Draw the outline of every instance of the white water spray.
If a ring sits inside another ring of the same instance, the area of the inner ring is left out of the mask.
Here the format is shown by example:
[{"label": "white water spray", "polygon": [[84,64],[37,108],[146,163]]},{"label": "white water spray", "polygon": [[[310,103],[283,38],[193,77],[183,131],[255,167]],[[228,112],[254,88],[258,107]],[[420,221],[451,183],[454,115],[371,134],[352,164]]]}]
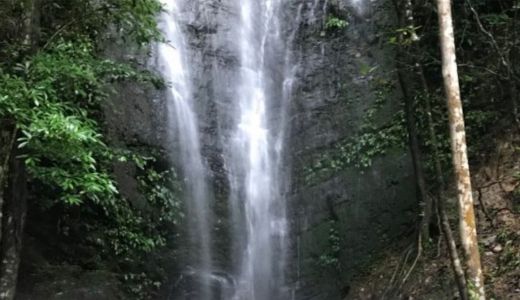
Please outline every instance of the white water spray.
[{"label": "white water spray", "polygon": [[[184,178],[184,183],[187,227],[190,253],[183,263],[203,273],[209,274],[211,270],[211,245],[210,224],[211,224],[208,189],[206,178],[206,172],[201,154],[197,118],[193,106],[193,97],[189,74],[184,36],[178,22],[182,16],[175,0],[162,0],[164,11],[161,15],[160,22],[160,27],[167,41],[158,45],[158,67],[168,84],[167,93],[168,105],[169,131],[172,135],[173,142],[178,144],[180,153],[176,153]],[[200,299],[211,299],[209,283],[210,276],[206,276],[197,292],[200,293]]]},{"label": "white water spray", "polygon": [[268,66],[272,58],[268,57],[269,47],[278,47],[280,42],[280,26],[277,14],[280,6],[280,0],[268,0],[262,1],[246,0],[241,2],[239,46],[240,56],[240,81],[237,90],[237,101],[240,107],[239,111],[240,115],[234,136],[233,151],[237,160],[233,182],[237,182],[235,193],[234,201],[242,201],[244,218],[246,231],[245,235],[246,241],[242,256],[238,279],[239,284],[235,298],[240,299],[260,300],[269,299],[278,295],[283,275],[280,269],[275,266],[275,257],[282,258],[280,243],[286,233],[285,214],[280,208],[280,188],[277,176],[278,172],[277,158],[281,150],[281,141],[276,141],[277,136],[268,122],[272,112],[268,111],[268,106],[274,99],[269,98],[273,96],[268,90]]}]

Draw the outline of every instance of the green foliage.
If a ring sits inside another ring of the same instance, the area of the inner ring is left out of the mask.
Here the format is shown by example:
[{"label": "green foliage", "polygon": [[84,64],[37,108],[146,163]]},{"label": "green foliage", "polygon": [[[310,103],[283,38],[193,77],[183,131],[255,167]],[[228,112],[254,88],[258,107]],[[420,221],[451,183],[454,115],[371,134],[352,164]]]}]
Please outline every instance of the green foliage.
[{"label": "green foliage", "polygon": [[[79,241],[97,249],[101,261],[108,261],[112,264],[116,263],[116,270],[127,292],[137,299],[149,299],[161,285],[165,272],[160,262],[160,255],[168,248],[172,248],[177,241],[174,233],[176,228],[183,216],[180,198],[181,191],[179,179],[173,169],[165,168],[157,158],[166,155],[160,151],[146,156],[140,155],[135,151],[119,151],[117,155],[118,163],[125,168],[135,168],[137,188],[135,195],[117,195],[113,202],[105,204],[97,209],[91,205],[80,205],[81,210],[83,229],[79,232],[83,238]],[[66,215],[61,217],[61,223],[72,228],[77,220]]]},{"label": "green foliage", "polygon": [[[436,153],[437,157],[443,169],[449,172],[451,165],[451,148],[448,129],[448,119],[445,104],[445,100],[442,95],[432,95],[424,93],[424,91],[418,91],[414,96],[415,107],[413,109],[415,116],[421,150],[422,150],[425,169],[424,171],[433,178],[436,176],[435,172],[435,159],[434,154]],[[432,124],[435,134],[435,140],[430,135],[429,120],[426,102],[429,102],[431,107],[430,113],[433,124]]]},{"label": "green foliage", "polygon": [[486,14],[481,16],[481,19],[490,26],[503,26],[509,24],[511,21],[511,17],[506,14],[500,13],[501,14],[493,13],[489,13],[491,14]]},{"label": "green foliage", "polygon": [[336,144],[328,151],[324,153],[320,153],[309,166],[304,169],[304,179],[307,184],[311,184],[330,176],[349,167],[353,167],[362,169],[370,167],[374,158],[386,154],[389,149],[398,148],[404,148],[407,137],[404,114],[401,110],[395,113],[389,121],[382,125],[377,125],[376,119],[377,113],[381,111],[394,89],[394,85],[390,82],[382,80],[377,83],[374,102],[365,112],[359,133]]},{"label": "green foliage", "polygon": [[362,63],[360,67],[360,73],[362,76],[366,76],[372,73],[378,69],[378,66],[372,67],[370,65]]},{"label": "green foliage", "polygon": [[149,290],[158,290],[162,285],[161,281],[155,280],[149,277],[149,275],[143,272],[139,273],[128,273],[123,276],[123,281],[128,290],[130,294],[135,296],[140,299],[145,299],[149,298]]},{"label": "green foliage", "polygon": [[39,53],[23,64],[16,64],[10,74],[0,70],[0,117],[14,119],[21,133],[18,147],[22,149],[31,175],[42,183],[54,187],[60,198],[68,204],[75,205],[80,204],[86,199],[99,203],[112,201],[117,192],[115,185],[110,177],[106,164],[112,157],[111,151],[105,144],[97,121],[93,118],[100,103],[108,96],[104,90],[107,81],[115,79],[131,79],[155,81],[152,76],[148,76],[129,67],[104,60],[99,60],[94,56],[92,43],[83,40],[72,42],[60,40],[47,51]]},{"label": "green foliage", "polygon": [[506,273],[513,272],[519,268],[520,268],[520,238],[517,233],[511,231],[505,230],[500,230],[497,236],[497,243],[503,245],[503,249],[500,253],[498,257],[498,268],[494,272],[494,276],[499,276]]},{"label": "green foliage", "polygon": [[[162,39],[155,20],[162,7],[158,0],[118,0],[96,1],[72,0],[46,0],[39,3],[40,22],[31,31],[35,34],[28,45],[25,36],[24,19],[29,13],[24,1],[10,1],[0,11],[0,112],[0,120],[8,120],[16,125],[18,131],[17,154],[24,159],[28,170],[31,190],[39,198],[29,209],[57,215],[61,239],[70,243],[66,247],[85,247],[95,249],[96,258],[75,257],[75,264],[89,264],[91,259],[104,262],[123,276],[122,281],[134,284],[134,289],[129,291],[137,298],[147,298],[152,290],[158,288],[159,276],[149,277],[154,271],[144,271],[143,262],[151,259],[151,255],[171,242],[173,228],[182,217],[179,197],[180,189],[175,171],[164,167],[156,160],[165,153],[142,155],[132,150],[113,148],[104,135],[102,106],[111,99],[113,82],[127,81],[159,88],[164,86],[162,79],[127,62],[118,62],[105,58],[102,54],[106,40],[115,37],[128,43],[143,46]],[[129,168],[135,168],[139,196],[138,200],[121,193],[113,176],[115,164],[124,164]]]},{"label": "green foliage", "polygon": [[[153,157],[135,156],[133,163],[137,165],[140,175],[137,176],[138,185],[140,194],[144,196],[144,201],[139,204],[139,209],[134,208],[129,201],[122,201],[110,208],[114,211],[113,228],[105,231],[112,253],[123,258],[128,259],[137,254],[137,258],[148,253],[159,247],[164,247],[167,242],[167,236],[172,226],[176,226],[182,217],[180,197],[181,189],[175,170],[169,169],[159,171],[153,166],[158,161]],[[143,159],[145,163],[141,167],[137,161]]]},{"label": "green foliage", "polygon": [[340,30],[345,28],[349,25],[348,21],[345,20],[335,16],[329,16],[326,21],[325,25],[325,29],[330,30]]},{"label": "green foliage", "polygon": [[341,240],[339,235],[339,231],[337,221],[333,220],[329,220],[329,224],[328,247],[324,253],[320,255],[317,261],[318,266],[327,270],[334,271],[335,273],[341,271],[341,263],[339,259],[341,248]]},{"label": "green foliage", "polygon": [[[39,206],[46,210],[58,206],[80,206],[84,216],[85,239],[98,247],[105,258],[114,257],[122,261],[139,261],[145,254],[165,245],[167,233],[165,224],[175,224],[181,216],[179,209],[178,194],[179,187],[171,182],[177,179],[173,170],[157,172],[152,166],[155,159],[111,148],[106,143],[99,125],[101,104],[111,95],[107,91],[108,84],[121,80],[129,80],[161,86],[162,82],[150,73],[139,71],[129,65],[117,63],[96,57],[93,44],[86,39],[71,41],[58,39],[48,49],[29,58],[26,62],[17,64],[8,72],[2,69],[0,75],[0,117],[15,120],[19,131],[18,146],[24,157],[33,185],[40,193]],[[112,175],[112,165],[117,160],[135,164],[143,175],[139,178],[140,188],[147,201],[147,210],[138,209],[120,195]],[[67,224],[65,215],[62,223]]]},{"label": "green foliage", "polygon": [[407,26],[405,27],[396,29],[393,35],[389,37],[388,41],[390,44],[402,46],[408,46],[412,44],[417,41],[418,37],[417,35],[417,31],[422,27],[420,26]]},{"label": "green foliage", "polygon": [[[111,34],[115,34],[128,41],[132,41],[140,45],[146,45],[151,41],[160,39],[161,35],[158,29],[156,16],[162,8],[159,0],[107,0],[103,1],[65,0],[53,0],[51,5],[45,5],[43,8],[43,13],[54,16],[56,20],[51,22],[60,24],[59,28],[64,28],[62,35],[68,37],[74,37],[80,34],[86,35],[94,39],[105,38]],[[48,34],[55,34],[56,30],[52,33]]]},{"label": "green foliage", "polygon": [[330,153],[322,154],[318,160],[309,168],[305,169],[306,177],[306,182],[310,183],[328,174],[337,172],[351,166],[358,168],[367,168],[371,166],[374,158],[386,154],[389,149],[396,147],[404,147],[404,142],[406,139],[406,133],[402,121],[403,117],[402,113],[397,113],[394,117],[394,122],[383,128],[379,128],[379,130],[366,132],[338,144]]},{"label": "green foliage", "polygon": [[152,168],[143,167],[142,170],[145,174],[138,177],[141,191],[146,196],[151,206],[160,207],[160,211],[157,211],[155,217],[157,222],[161,222],[167,224],[177,225],[180,218],[183,217],[179,200],[179,195],[181,191],[181,187],[176,173],[173,168],[165,171],[159,172]]}]

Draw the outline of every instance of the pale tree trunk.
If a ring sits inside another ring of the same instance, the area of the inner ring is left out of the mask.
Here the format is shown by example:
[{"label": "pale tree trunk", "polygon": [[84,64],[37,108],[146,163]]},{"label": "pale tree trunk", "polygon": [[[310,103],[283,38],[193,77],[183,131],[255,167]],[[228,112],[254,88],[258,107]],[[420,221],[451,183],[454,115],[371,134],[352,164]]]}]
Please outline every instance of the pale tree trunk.
[{"label": "pale tree trunk", "polygon": [[437,0],[440,32],[440,40],[442,56],[442,70],[448,106],[448,110],[453,161],[458,194],[460,235],[465,254],[467,273],[468,288],[470,289],[470,298],[474,299],[485,300],[485,295],[483,277],[480,261],[480,256],[478,246],[475,216],[474,212],[471,181],[467,153],[466,138],[462,104],[461,100],[455,49],[454,33],[450,0]]}]

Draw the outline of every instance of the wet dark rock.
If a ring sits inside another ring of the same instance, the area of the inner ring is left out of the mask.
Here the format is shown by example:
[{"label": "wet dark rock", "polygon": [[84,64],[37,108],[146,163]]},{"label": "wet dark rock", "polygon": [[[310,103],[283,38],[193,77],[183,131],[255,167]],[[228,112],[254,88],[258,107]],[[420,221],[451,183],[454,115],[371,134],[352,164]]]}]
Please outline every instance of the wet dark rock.
[{"label": "wet dark rock", "polygon": [[[370,264],[371,259],[382,249],[412,230],[416,212],[415,194],[410,157],[406,151],[397,149],[375,160],[371,168],[365,170],[348,168],[310,186],[298,179],[301,175],[301,170],[313,162],[312,157],[332,149],[342,140],[355,136],[362,124],[364,111],[372,105],[376,99],[373,81],[377,78],[396,80],[390,75],[394,67],[392,50],[382,43],[379,35],[385,27],[391,25],[392,13],[385,9],[391,1],[377,1],[377,5],[370,5],[361,9],[352,6],[353,1],[331,0],[325,10],[327,14],[346,19],[350,24],[340,33],[320,35],[324,22],[318,21],[300,29],[296,46],[299,52],[301,64],[290,112],[291,130],[288,153],[292,153],[291,164],[293,171],[290,204],[293,244],[291,251],[297,274],[292,274],[297,286],[296,299],[342,299],[341,289],[355,276]],[[319,257],[328,251],[330,245],[328,241],[331,219],[337,219],[341,248],[338,259],[341,266],[341,273],[319,267]],[[387,95],[383,116],[376,121],[382,125],[399,106],[399,91]],[[360,65],[378,66],[373,73],[365,75],[360,72]],[[320,21],[328,18],[321,9],[314,12]],[[333,215],[327,198],[332,206]]]},{"label": "wet dark rock", "polygon": [[68,300],[72,299],[77,300],[112,300],[125,298],[125,294],[121,290],[120,284],[115,275],[104,271],[86,271],[80,267],[71,265],[53,266],[48,265],[39,269],[39,273],[34,274],[28,278],[24,278],[24,282],[21,283],[23,288],[19,288],[16,299],[21,300]]},{"label": "wet dark rock", "polygon": [[[410,232],[417,214],[411,162],[407,151],[395,149],[385,156],[375,159],[372,167],[365,170],[351,168],[337,173],[309,187],[300,180],[302,170],[317,154],[333,149],[338,142],[356,135],[362,124],[365,110],[371,107],[376,99],[374,83],[379,78],[393,80],[394,54],[381,37],[382,33],[395,19],[389,9],[390,1],[368,1],[364,7],[354,6],[352,1],[344,0],[321,0],[297,1],[286,1],[283,7],[284,35],[288,36],[293,28],[297,27],[292,56],[295,63],[299,64],[286,124],[282,124],[277,114],[269,119],[275,131],[285,126],[288,131],[285,143],[286,163],[292,182],[287,197],[291,229],[290,267],[288,271],[289,286],[297,299],[340,299],[349,281],[366,267],[379,251],[395,240]],[[224,149],[231,141],[232,126],[235,115],[233,85],[238,82],[239,54],[235,52],[239,27],[234,29],[238,16],[238,1],[226,0],[190,1],[185,8],[182,21],[187,27],[193,88],[201,133],[203,151],[216,194],[215,200],[216,216],[222,222],[215,231],[216,264],[225,271],[232,259],[230,251],[225,246],[230,238],[227,223],[228,162],[234,159],[223,155]],[[327,251],[332,208],[337,218],[341,249],[339,256],[342,272],[331,272],[319,268],[317,259]],[[399,108],[399,91],[392,91],[376,121],[382,124]],[[350,23],[345,29],[331,33],[323,27],[330,15],[345,19]],[[274,83],[281,77],[278,65],[283,63],[284,48],[273,54],[273,65]],[[293,23],[301,4],[302,19],[299,25]],[[279,111],[281,103],[269,103],[269,111]],[[365,65],[376,70],[368,75],[360,71]],[[192,275],[193,280],[203,275]]]},{"label": "wet dark rock", "polygon": [[166,299],[185,300],[197,300],[202,299],[197,288],[201,286],[204,283],[209,282],[208,286],[209,286],[215,300],[226,300],[231,299],[234,287],[236,284],[233,278],[227,273],[220,271],[206,272],[189,267],[184,270],[170,287],[170,291]]}]

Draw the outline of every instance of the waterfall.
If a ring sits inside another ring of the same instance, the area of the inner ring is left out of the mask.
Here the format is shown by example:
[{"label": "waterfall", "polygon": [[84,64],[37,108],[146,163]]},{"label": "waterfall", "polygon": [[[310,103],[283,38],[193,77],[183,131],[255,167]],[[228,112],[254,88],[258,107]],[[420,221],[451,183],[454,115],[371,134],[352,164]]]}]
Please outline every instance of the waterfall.
[{"label": "waterfall", "polygon": [[[272,111],[273,107],[283,108],[283,96],[273,91],[273,68],[283,67],[283,57],[276,57],[283,48],[279,15],[281,4],[280,0],[267,0],[263,1],[248,0],[241,1],[240,14],[239,46],[240,60],[240,80],[238,84],[236,101],[239,106],[240,117],[234,135],[234,144],[231,150],[234,158],[235,173],[231,172],[232,182],[239,182],[235,187],[233,199],[244,203],[234,205],[235,209],[243,207],[244,220],[245,242],[238,278],[239,285],[235,296],[239,299],[269,299],[280,297],[280,290],[283,283],[284,249],[284,241],[286,230],[285,208],[281,194],[282,180],[280,170],[283,142],[282,126],[276,126],[268,121],[282,117]],[[290,79],[286,87],[290,89]]]},{"label": "waterfall", "polygon": [[[182,263],[191,267],[202,273],[209,274],[211,270],[211,245],[210,224],[211,224],[207,178],[207,174],[202,157],[197,118],[193,108],[193,94],[186,54],[187,48],[183,33],[179,26],[180,12],[176,0],[162,0],[164,10],[160,18],[160,27],[167,42],[158,45],[157,65],[168,85],[167,91],[168,129],[175,143],[179,145],[178,152],[173,154],[179,162],[184,180],[186,214],[189,249],[191,251]],[[204,276],[197,293],[200,293],[200,299],[211,299],[209,281],[211,276]]]},{"label": "waterfall", "polygon": [[[161,17],[161,28],[167,40],[158,47],[158,66],[169,83],[170,132],[175,135],[174,143],[178,145],[179,152],[173,154],[179,162],[185,179],[187,232],[191,253],[183,263],[196,269],[198,279],[186,299],[210,300],[215,299],[252,300],[287,299],[289,294],[285,286],[287,235],[288,229],[285,198],[288,183],[285,154],[287,113],[296,75],[298,58],[293,55],[292,45],[301,21],[303,4],[292,7],[284,0],[227,0],[216,4],[212,1],[192,0],[163,0],[165,10]],[[201,130],[198,125],[211,123],[201,118],[215,118],[218,122],[218,130],[211,130],[221,142],[220,154],[228,182],[229,227],[229,263],[215,262],[217,256],[211,246],[221,237],[212,233],[214,224],[223,221],[215,215],[210,204],[215,197],[209,187],[212,171],[206,165],[201,150]],[[211,51],[211,44],[195,30],[213,34],[210,39],[220,45],[225,44],[226,50],[236,62],[228,72],[238,80],[211,87],[221,92],[215,95],[230,95],[224,99],[206,97],[202,82],[214,83],[212,76],[218,76],[218,72],[208,72],[204,65],[218,66],[221,61],[217,55],[203,55]],[[222,43],[218,23],[210,28],[198,22],[219,5],[232,12],[223,22],[233,30],[234,38],[231,43]],[[200,97],[221,105],[229,105],[228,109],[213,111],[213,115],[198,115],[194,103]],[[284,18],[284,12],[294,12],[289,21]],[[187,61],[197,61],[196,65],[189,65]],[[232,295],[221,293],[230,289]],[[209,61],[201,61],[199,57],[206,57]],[[191,9],[191,13],[180,12]]]}]

